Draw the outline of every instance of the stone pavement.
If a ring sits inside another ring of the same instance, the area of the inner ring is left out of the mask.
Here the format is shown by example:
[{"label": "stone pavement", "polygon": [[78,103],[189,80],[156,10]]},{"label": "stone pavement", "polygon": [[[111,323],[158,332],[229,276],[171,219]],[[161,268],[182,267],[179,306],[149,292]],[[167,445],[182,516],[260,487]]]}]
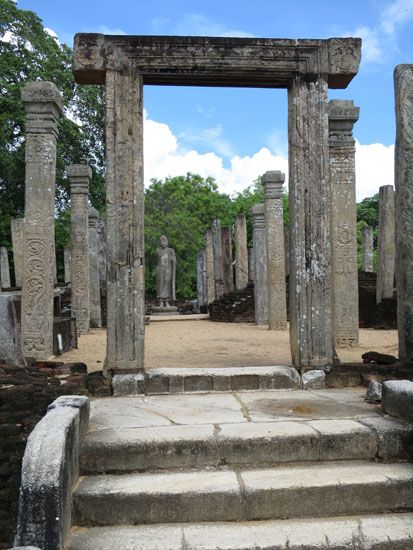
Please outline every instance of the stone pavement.
[{"label": "stone pavement", "polygon": [[103,398],[92,401],[90,423],[81,451],[81,477],[74,493],[74,525],[68,546],[69,550],[99,549],[248,549],[252,548],[291,549],[357,548],[404,549],[413,548],[413,515],[407,512],[413,508],[413,465],[405,461],[412,446],[412,426],[383,415],[379,408],[364,402],[364,389],[337,389],[333,390],[285,390],[243,391]]}]

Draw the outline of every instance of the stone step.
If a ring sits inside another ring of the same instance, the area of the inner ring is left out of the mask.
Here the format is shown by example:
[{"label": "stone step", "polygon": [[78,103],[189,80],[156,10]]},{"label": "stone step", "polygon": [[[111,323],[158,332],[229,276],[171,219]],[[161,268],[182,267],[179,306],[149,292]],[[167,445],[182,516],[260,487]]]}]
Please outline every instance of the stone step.
[{"label": "stone step", "polygon": [[312,461],[363,460],[383,459],[388,460],[406,458],[406,450],[413,434],[410,426],[391,419],[378,417],[359,420],[353,419],[331,419],[246,423],[235,423],[161,426],[119,429],[100,429],[86,433],[81,452],[81,471],[86,474],[131,471],[145,471],[167,469],[215,467],[226,465],[273,465],[279,463]]},{"label": "stone step", "polygon": [[193,392],[214,392],[247,390],[296,389],[300,387],[301,379],[296,369],[290,366],[281,366],[230,368],[160,368],[148,370],[145,374],[123,374],[115,375],[112,380],[114,396],[120,396],[142,394],[169,394]]},{"label": "stone step", "polygon": [[339,549],[366,550],[372,549],[389,550],[413,550],[413,514],[409,513],[318,519],[284,520],[249,522],[182,524],[164,524],[160,525],[100,527],[73,529],[68,544],[68,550],[129,550],[133,549],[148,550],[247,550],[254,548],[264,550],[323,550]]},{"label": "stone step", "polygon": [[239,470],[212,470],[95,476],[81,478],[74,492],[74,525],[99,525],[242,521],[350,515],[413,509],[413,465],[409,463],[378,464],[348,462],[282,466],[270,469]]}]

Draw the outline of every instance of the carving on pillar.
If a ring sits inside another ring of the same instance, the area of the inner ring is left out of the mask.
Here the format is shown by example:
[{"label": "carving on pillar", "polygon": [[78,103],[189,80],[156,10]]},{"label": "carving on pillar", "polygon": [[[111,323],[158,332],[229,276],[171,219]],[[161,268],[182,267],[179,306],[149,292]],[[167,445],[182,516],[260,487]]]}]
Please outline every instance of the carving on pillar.
[{"label": "carving on pillar", "polygon": [[98,225],[99,215],[95,207],[89,206],[88,213],[89,237],[89,280],[90,302],[90,326],[94,328],[98,328],[102,327],[101,310],[100,281],[99,274],[99,248],[97,227]]},{"label": "carving on pillar", "polygon": [[331,226],[333,289],[334,335],[335,344],[339,347],[358,344],[359,338],[357,249],[357,240],[356,227],[357,221],[355,183],[355,142],[353,136],[353,127],[359,116],[359,108],[354,106],[353,101],[345,100],[331,100],[328,105],[329,123],[330,180],[331,188]]},{"label": "carving on pillar", "polygon": [[215,300],[215,293],[214,270],[214,261],[213,244],[213,240],[212,231],[208,230],[205,235],[205,248],[206,254],[205,258],[206,270],[206,295],[207,305],[208,305]]},{"label": "carving on pillar", "polygon": [[387,185],[379,187],[379,213],[378,236],[378,259],[376,289],[376,298],[377,304],[381,303],[382,299],[392,298],[394,290],[395,254],[395,201],[393,185]]},{"label": "carving on pillar", "polygon": [[215,299],[219,299],[224,293],[224,284],[223,263],[222,242],[221,221],[216,219],[217,220],[213,220],[212,229],[212,238],[214,261],[213,263],[214,267]]},{"label": "carving on pillar", "polygon": [[234,291],[233,270],[232,247],[232,241],[231,228],[225,227],[221,229],[222,247],[223,269],[223,290],[224,294]]},{"label": "carving on pillar", "polygon": [[23,353],[40,360],[48,359],[53,353],[53,300],[55,272],[56,268],[54,250],[54,211],[57,127],[58,118],[62,107],[62,99],[55,85],[50,82],[32,82],[25,85],[21,93],[26,112],[26,146],[25,217],[23,237],[22,304],[21,318]]},{"label": "carving on pillar", "polygon": [[236,217],[234,235],[235,245],[235,285],[237,290],[244,290],[248,284],[248,259],[247,236],[247,232],[246,219],[244,214],[240,214]]},{"label": "carving on pillar", "polygon": [[256,204],[250,208],[249,212],[252,217],[253,225],[253,243],[254,257],[253,255],[255,280],[254,281],[255,315],[255,322],[257,325],[268,324],[268,294],[267,271],[267,239],[265,221],[265,209],[264,204]]}]

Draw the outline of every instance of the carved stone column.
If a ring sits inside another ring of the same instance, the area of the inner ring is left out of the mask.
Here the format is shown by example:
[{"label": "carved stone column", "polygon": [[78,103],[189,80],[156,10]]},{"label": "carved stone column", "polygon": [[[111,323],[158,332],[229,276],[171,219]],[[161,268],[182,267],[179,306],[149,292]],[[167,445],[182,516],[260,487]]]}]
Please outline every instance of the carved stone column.
[{"label": "carved stone column", "polygon": [[71,201],[71,271],[72,313],[76,320],[76,325],[77,331],[81,334],[85,334],[89,332],[90,324],[90,307],[89,242],[88,209],[89,186],[92,175],[91,169],[86,163],[67,166],[67,173],[70,181]]},{"label": "carved stone column", "polygon": [[240,214],[236,217],[235,224],[235,230],[234,234],[235,246],[235,285],[237,290],[244,290],[248,284],[248,260],[247,237],[247,232],[246,219],[244,214]]},{"label": "carved stone column", "polygon": [[64,246],[64,282],[66,283],[70,283],[71,281],[71,248],[70,246],[66,246],[65,248]]},{"label": "carved stone column", "polygon": [[331,367],[333,363],[332,301],[331,277],[330,198],[328,137],[327,94],[327,81],[321,75],[314,79],[306,80],[297,75],[293,79],[289,89],[289,158],[290,248],[290,342],[293,361],[294,365],[302,369]]},{"label": "carved stone column", "polygon": [[201,306],[207,305],[206,294],[206,251],[202,249],[197,255],[197,293],[198,311]]},{"label": "carved stone column", "polygon": [[10,270],[7,247],[0,247],[0,272],[1,288],[3,289],[11,287],[10,274]]},{"label": "carved stone column", "polygon": [[126,66],[123,70],[106,70],[106,172],[107,194],[107,352],[105,364],[105,373],[140,372],[144,367],[145,293],[144,264],[144,193],[143,168],[143,79],[133,69]]},{"label": "carved stone column", "polygon": [[395,195],[392,184],[379,187],[379,213],[378,236],[378,259],[377,270],[376,293],[376,301],[378,305],[384,299],[393,297],[394,285],[395,261]]},{"label": "carved stone column", "polygon": [[16,218],[11,220],[11,233],[12,237],[13,257],[15,280],[15,284],[17,288],[22,286],[23,254],[23,242],[24,234],[23,236],[24,226],[24,218]]},{"label": "carved stone column", "polygon": [[99,265],[99,248],[97,227],[99,218],[99,212],[93,207],[89,207],[88,212],[89,238],[89,273],[90,295],[90,326],[94,328],[98,328],[102,327],[100,292]]},{"label": "carved stone column", "polygon": [[205,249],[206,257],[205,255],[206,265],[206,297],[208,305],[215,300],[215,293],[214,270],[214,261],[213,244],[213,240],[212,231],[208,230],[205,235]]},{"label": "carved stone column", "polygon": [[285,178],[285,175],[279,171],[268,171],[263,175],[261,179],[264,189],[265,226],[266,230],[267,258],[268,311],[268,320],[269,328],[273,330],[285,330],[287,326],[286,297],[285,268],[284,235],[283,209],[282,198],[282,189]]},{"label": "carved stone column", "polygon": [[394,74],[396,113],[395,181],[396,193],[396,274],[399,346],[399,356],[401,360],[413,362],[413,279],[412,275],[413,255],[413,64],[397,66]]},{"label": "carved stone column", "polygon": [[26,129],[25,212],[21,318],[23,354],[42,361],[53,355],[53,306],[55,269],[54,236],[55,175],[56,167],[56,144],[58,133],[57,122],[62,109],[62,98],[56,86],[50,82],[32,82],[25,85],[21,92],[26,111]]},{"label": "carved stone column", "polygon": [[373,228],[369,226],[362,228],[361,234],[362,240],[362,272],[374,272],[373,263]]},{"label": "carved stone column", "polygon": [[233,274],[233,266],[232,245],[231,228],[225,227],[221,229],[222,249],[223,273],[223,287],[224,295],[234,290]]},{"label": "carved stone column", "polygon": [[214,271],[215,293],[215,298],[218,299],[224,294],[223,265],[222,242],[221,224],[220,220],[213,220],[212,229],[212,237],[214,260]]},{"label": "carved stone column", "polygon": [[248,248],[248,278],[249,282],[254,282],[255,278],[255,255],[253,246],[249,247]]},{"label": "carved stone column", "polygon": [[357,344],[359,340],[358,296],[357,237],[357,220],[355,182],[355,141],[352,133],[353,127],[359,116],[359,108],[354,106],[353,101],[345,100],[331,100],[328,105],[329,123],[329,142],[331,197],[331,224],[334,314],[334,336],[336,346],[340,347]]},{"label": "carved stone column", "polygon": [[264,204],[256,204],[250,208],[249,212],[252,217],[253,225],[253,243],[254,257],[253,255],[255,277],[254,284],[255,310],[255,322],[257,325],[268,324],[268,296],[267,273],[267,241],[265,221],[265,211]]}]

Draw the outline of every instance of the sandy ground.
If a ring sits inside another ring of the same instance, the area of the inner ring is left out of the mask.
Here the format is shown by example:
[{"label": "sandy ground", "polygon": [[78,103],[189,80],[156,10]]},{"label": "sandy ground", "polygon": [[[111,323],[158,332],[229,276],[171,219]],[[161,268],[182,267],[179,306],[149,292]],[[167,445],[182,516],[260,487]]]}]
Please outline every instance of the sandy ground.
[{"label": "sandy ground", "polygon": [[[291,364],[288,331],[269,331],[266,327],[244,324],[215,323],[208,320],[153,322],[146,327],[145,346],[145,360],[146,368],[166,367],[219,367],[258,366]],[[361,362],[361,355],[367,351],[374,351],[397,355],[398,338],[396,330],[360,329],[360,345],[350,348],[337,349],[340,359],[344,362]],[[105,355],[106,341],[106,331],[102,329],[95,329],[79,338],[79,349],[63,354],[60,359],[66,362],[83,362],[87,364],[89,372],[102,369]]]}]

